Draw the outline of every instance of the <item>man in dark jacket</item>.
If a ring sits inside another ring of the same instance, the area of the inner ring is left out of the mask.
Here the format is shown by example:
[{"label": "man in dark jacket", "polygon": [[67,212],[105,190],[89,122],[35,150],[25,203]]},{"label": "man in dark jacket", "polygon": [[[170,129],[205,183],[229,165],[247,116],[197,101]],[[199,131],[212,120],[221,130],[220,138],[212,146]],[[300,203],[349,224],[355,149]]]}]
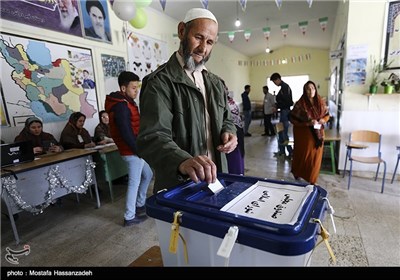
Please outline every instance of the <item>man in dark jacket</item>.
[{"label": "man in dark jacket", "polygon": [[183,21],[178,24],[178,36],[180,40],[180,49],[170,57],[168,62],[144,78],[140,96],[141,122],[138,140],[139,155],[145,159],[155,170],[155,183],[154,192],[166,188],[172,187],[190,178],[196,182],[201,180],[210,183],[216,180],[217,172],[227,172],[227,163],[225,154],[234,150],[237,144],[236,130],[230,115],[230,111],[224,91],[223,85],[219,77],[208,71],[204,65],[209,58],[213,46],[216,42],[218,31],[218,24],[214,15],[206,9],[195,8],[188,11]]},{"label": "man in dark jacket", "polygon": [[137,156],[136,138],[138,134],[140,122],[140,117],[138,107],[133,99],[137,97],[139,86],[139,78],[135,73],[124,71],[119,74],[118,81],[120,91],[111,93],[106,96],[105,107],[110,119],[110,132],[112,137],[118,148],[123,160],[127,163],[129,179],[127,192],[126,205],[126,210],[124,216],[124,226],[128,226],[142,222],[147,218],[145,211],[145,203],[147,190],[153,175],[151,168],[143,159]]},{"label": "man in dark jacket", "polygon": [[252,118],[251,103],[249,96],[251,90],[251,86],[250,85],[246,85],[244,88],[244,92],[241,94],[242,100],[243,111],[244,117],[244,136],[252,136],[248,131],[251,121]]},{"label": "man in dark jacket", "polygon": [[278,134],[279,150],[278,156],[285,156],[285,146],[288,152],[288,157],[291,158],[293,152],[292,147],[288,145],[289,141],[288,131],[289,127],[289,119],[290,109],[293,104],[292,93],[290,86],[288,84],[281,80],[281,76],[278,72],[271,75],[270,80],[274,82],[275,85],[281,87],[276,97],[276,104],[278,109],[280,109],[280,121],[283,125],[284,129]]}]

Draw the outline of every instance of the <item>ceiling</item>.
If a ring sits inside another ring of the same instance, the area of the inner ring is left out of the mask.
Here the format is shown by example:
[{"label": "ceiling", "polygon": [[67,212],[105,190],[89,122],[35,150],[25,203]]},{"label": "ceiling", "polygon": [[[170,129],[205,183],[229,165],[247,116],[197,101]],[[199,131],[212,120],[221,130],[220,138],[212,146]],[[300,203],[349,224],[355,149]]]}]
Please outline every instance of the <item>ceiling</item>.
[{"label": "ceiling", "polygon": [[[306,0],[289,1],[283,0],[280,10],[274,0],[248,0],[245,12],[243,12],[238,0],[209,0],[208,8],[216,17],[219,23],[219,35],[218,42],[228,46],[247,56],[251,57],[265,52],[267,45],[271,50],[276,50],[283,46],[293,46],[317,48],[329,49],[331,40],[336,13],[339,1],[318,0],[314,0],[310,9]],[[197,7],[203,7],[200,0],[179,1],[177,0],[167,0],[165,10],[163,11],[159,0],[153,0],[150,6],[154,9],[179,21],[183,20],[186,13],[189,9]],[[324,32],[320,25],[319,18],[328,17],[328,23]],[[308,21],[307,29],[304,36],[299,27],[299,22]],[[271,28],[269,39],[267,41],[261,29],[267,26]],[[282,35],[281,25],[289,24],[288,32],[286,38]],[[227,31],[237,31],[232,42],[229,42]],[[247,42],[244,36],[244,30],[251,30],[251,36]],[[235,27],[234,22],[238,16],[242,23],[240,27]]]}]

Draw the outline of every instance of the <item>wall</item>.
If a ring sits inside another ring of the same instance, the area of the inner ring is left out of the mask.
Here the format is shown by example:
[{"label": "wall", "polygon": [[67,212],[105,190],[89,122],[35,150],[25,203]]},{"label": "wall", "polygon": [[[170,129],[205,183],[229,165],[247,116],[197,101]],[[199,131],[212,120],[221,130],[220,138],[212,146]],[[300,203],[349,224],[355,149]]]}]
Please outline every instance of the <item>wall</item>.
[{"label": "wall", "polygon": [[[93,58],[97,94],[99,110],[103,109],[105,97],[109,93],[104,91],[104,79],[101,62],[101,54],[106,54],[124,57],[127,62],[127,51],[126,42],[124,34],[127,24],[122,21],[114,14],[108,1],[107,1],[110,18],[111,32],[113,40],[112,44],[103,43],[79,37],[9,21],[0,19],[0,31],[22,36],[46,40],[57,43],[63,43],[91,49]],[[249,74],[247,70],[238,66],[237,60],[246,60],[248,58],[222,44],[216,44],[213,50],[212,56],[207,65],[207,69],[224,78],[229,88],[235,92],[241,92],[242,85],[249,82]],[[172,35],[177,32],[177,21],[157,11],[147,7],[145,10],[148,16],[148,21],[146,25],[143,29],[137,30],[137,34],[142,34],[153,38],[167,42],[169,54],[168,57],[179,47],[179,40]],[[23,127],[1,127],[1,138],[7,142],[12,142]],[[44,130],[51,133],[58,139],[65,123],[44,123]],[[85,126],[92,134],[98,122],[97,115],[96,118],[86,120]]]},{"label": "wall", "polygon": [[[329,75],[329,50],[313,49],[286,46],[276,50],[272,53],[268,54],[264,53],[253,57],[250,59],[254,62],[267,60],[268,61],[274,60],[275,61],[283,58],[287,58],[288,62],[287,64],[277,64],[265,66],[249,66],[250,74],[250,83],[252,87],[251,98],[253,100],[263,100],[264,96],[262,88],[266,83],[268,77],[275,72],[277,72],[284,76],[309,75],[310,79],[320,86],[318,92],[323,96],[328,96],[328,82],[326,79]],[[297,61],[294,64],[291,60],[292,57],[298,58],[300,56],[304,57],[301,62]],[[310,55],[309,59],[304,58],[306,54]]]},{"label": "wall", "polygon": [[[400,145],[400,94],[393,94],[389,95],[381,94],[369,97],[365,95],[368,91],[370,75],[368,72],[366,85],[348,86],[343,85],[343,113],[341,121],[341,131],[342,138],[340,150],[339,165],[339,169],[343,169],[346,149],[345,142],[348,138],[350,132],[357,129],[374,130],[382,134],[382,157],[387,161],[387,172],[390,176],[393,172],[397,158],[396,145]],[[346,49],[355,45],[368,45],[368,58],[372,55],[377,58],[382,57],[384,52],[383,43],[384,39],[383,32],[386,20],[385,13],[387,8],[386,1],[375,1],[367,2],[349,1],[337,10],[343,13],[348,9],[348,17],[346,35]],[[376,169],[376,165],[359,164],[354,166],[354,170],[361,175],[371,175]],[[338,27],[336,41],[342,36]],[[370,69],[370,61],[368,59],[367,70]],[[388,75],[393,71],[381,75],[383,76]],[[359,32],[363,30],[368,32]]]}]

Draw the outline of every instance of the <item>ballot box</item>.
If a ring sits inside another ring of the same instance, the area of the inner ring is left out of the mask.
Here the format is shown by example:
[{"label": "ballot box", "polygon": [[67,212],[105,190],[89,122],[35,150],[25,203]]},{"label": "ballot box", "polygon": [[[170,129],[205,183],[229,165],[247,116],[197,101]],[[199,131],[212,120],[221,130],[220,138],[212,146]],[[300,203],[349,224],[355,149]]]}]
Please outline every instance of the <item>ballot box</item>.
[{"label": "ballot box", "polygon": [[224,174],[218,174],[218,178],[223,187],[219,191],[214,193],[205,182],[195,183],[191,181],[167,190],[162,191],[148,198],[146,204],[146,213],[155,219],[164,266],[306,266],[310,263],[312,251],[316,244],[320,231],[320,227],[317,221],[324,221],[327,205],[326,201],[327,193],[321,186],[300,184],[284,181]]}]

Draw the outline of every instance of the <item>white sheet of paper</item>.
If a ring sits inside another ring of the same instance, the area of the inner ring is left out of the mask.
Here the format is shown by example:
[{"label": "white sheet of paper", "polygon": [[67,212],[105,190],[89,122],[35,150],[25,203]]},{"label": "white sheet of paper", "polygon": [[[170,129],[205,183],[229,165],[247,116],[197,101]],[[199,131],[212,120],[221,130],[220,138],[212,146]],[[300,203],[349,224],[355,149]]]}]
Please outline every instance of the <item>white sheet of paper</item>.
[{"label": "white sheet of paper", "polygon": [[321,129],[321,124],[317,123],[318,124],[314,124],[314,129]]},{"label": "white sheet of paper", "polygon": [[209,189],[215,194],[222,190],[224,188],[220,181],[217,178],[216,181],[214,183],[210,183],[208,186]]}]

